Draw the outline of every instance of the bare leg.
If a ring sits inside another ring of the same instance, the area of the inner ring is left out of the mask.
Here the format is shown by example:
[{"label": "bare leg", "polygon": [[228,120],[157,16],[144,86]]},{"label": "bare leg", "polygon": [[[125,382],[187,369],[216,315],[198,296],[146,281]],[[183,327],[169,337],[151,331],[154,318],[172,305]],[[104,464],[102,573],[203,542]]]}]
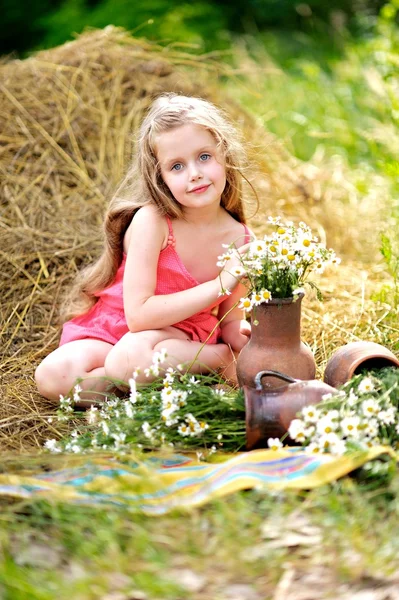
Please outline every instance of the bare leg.
[{"label": "bare leg", "polygon": [[105,375],[104,362],[113,345],[99,340],[86,339],[70,342],[61,346],[46,357],[36,369],[35,377],[39,393],[49,399],[58,402],[60,394],[67,395],[76,383],[77,379],[84,378],[79,384],[83,391],[80,396],[90,402],[80,404],[83,406],[91,404],[90,400],[101,400],[104,396],[100,392],[104,392],[110,387],[110,383],[104,379]]},{"label": "bare leg", "polygon": [[167,352],[167,357],[164,368],[175,367],[180,364],[190,365],[190,372],[199,373],[228,367],[234,359],[229,347],[225,344],[204,345],[198,342],[191,341],[184,332],[173,327],[168,327],[161,330],[151,330],[134,333],[128,333],[112,348],[105,361],[105,372],[110,377],[127,382],[132,376],[134,369],[140,367],[140,372],[137,378],[137,383],[150,383],[155,377],[145,377],[143,370],[151,366],[154,352],[165,348]]},{"label": "bare leg", "polygon": [[[175,367],[181,363],[193,373],[201,373],[218,370],[223,378],[233,385],[237,383],[236,374],[236,359],[235,355],[228,345],[222,343],[209,345],[205,345],[199,342],[171,339],[169,339],[156,345],[154,350],[159,352],[162,348],[166,348],[168,355],[167,362],[169,366]],[[193,359],[198,355],[195,361]]]}]

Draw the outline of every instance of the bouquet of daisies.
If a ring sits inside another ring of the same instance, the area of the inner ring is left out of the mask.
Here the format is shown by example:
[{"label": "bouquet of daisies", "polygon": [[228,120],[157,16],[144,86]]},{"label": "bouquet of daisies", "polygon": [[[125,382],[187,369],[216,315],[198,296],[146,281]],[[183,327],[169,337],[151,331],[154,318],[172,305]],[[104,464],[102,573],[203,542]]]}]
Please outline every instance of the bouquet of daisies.
[{"label": "bouquet of daisies", "polygon": [[340,260],[332,249],[327,249],[311,231],[305,223],[301,222],[296,226],[290,221],[285,222],[279,217],[273,218],[269,216],[268,225],[274,229],[271,233],[251,243],[247,252],[241,255],[240,264],[229,270],[229,263],[236,250],[229,246],[224,254],[218,257],[218,266],[228,270],[234,275],[241,278],[245,276],[243,280],[248,289],[246,297],[241,299],[241,308],[250,312],[254,306],[267,302],[274,298],[294,298],[303,293],[305,283],[316,289],[319,297],[321,296],[319,289],[309,278],[312,274],[323,272],[328,264],[339,264]]}]

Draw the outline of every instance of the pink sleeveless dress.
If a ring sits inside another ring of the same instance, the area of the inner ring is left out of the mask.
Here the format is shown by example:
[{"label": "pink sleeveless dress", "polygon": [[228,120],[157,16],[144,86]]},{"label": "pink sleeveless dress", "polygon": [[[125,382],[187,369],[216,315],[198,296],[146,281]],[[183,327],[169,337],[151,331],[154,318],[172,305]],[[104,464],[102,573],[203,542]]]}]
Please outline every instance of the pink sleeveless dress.
[{"label": "pink sleeveless dress", "polygon": [[[126,260],[125,254],[112,284],[97,294],[98,300],[94,306],[87,312],[72,319],[64,324],[59,346],[72,341],[86,339],[97,339],[114,345],[129,331],[124,313],[123,300],[123,278]],[[189,289],[200,285],[186,269],[174,247],[174,238],[171,220],[166,216],[170,234],[169,243],[160,253],[157,268],[157,280],[155,295],[171,294]],[[173,326],[185,332],[191,340],[211,344],[217,343],[220,337],[221,330],[218,324],[218,318],[212,313],[213,309],[226,298],[221,296],[215,303],[187,319],[174,324]],[[245,233],[245,243],[249,242],[250,236],[248,228],[244,225]]]}]

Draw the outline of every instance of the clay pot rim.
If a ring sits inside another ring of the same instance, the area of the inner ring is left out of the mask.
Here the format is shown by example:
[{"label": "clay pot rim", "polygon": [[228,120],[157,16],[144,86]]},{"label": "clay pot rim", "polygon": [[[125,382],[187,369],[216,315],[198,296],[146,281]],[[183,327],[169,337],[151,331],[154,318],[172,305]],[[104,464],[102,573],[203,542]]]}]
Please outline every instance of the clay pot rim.
[{"label": "clay pot rim", "polygon": [[302,293],[298,294],[294,297],[295,296],[284,298],[273,298],[270,300],[266,302],[264,302],[259,305],[255,306],[255,310],[259,309],[260,307],[264,307],[270,305],[289,304],[293,304],[302,300],[305,295],[305,293],[301,292]]},{"label": "clay pot rim", "polygon": [[389,363],[396,364],[399,368],[399,360],[395,356],[391,357],[381,352],[377,352],[371,356],[367,357],[362,356],[355,360],[351,363],[350,368],[347,368],[347,373],[350,373],[353,377],[355,374],[356,368],[363,363],[365,363],[367,360],[382,359],[386,360],[388,364]]},{"label": "clay pot rim", "polygon": [[374,351],[367,356],[361,354],[351,362],[350,367],[354,371],[361,363],[378,358],[385,359],[399,366],[399,360],[393,352],[387,348],[375,342],[369,341],[353,341],[346,344],[337,349],[331,357],[328,362],[334,363],[337,360],[339,360],[341,354],[344,355],[348,348],[348,346],[355,347],[360,347],[365,344],[367,344],[370,350]]},{"label": "clay pot rim", "polygon": [[[387,366],[394,366],[399,369],[399,359],[394,353],[384,346],[375,342],[366,340],[362,340],[349,342],[337,349],[328,361],[323,376],[323,380],[334,387],[338,387],[343,385],[356,375],[356,369],[361,365],[369,360],[381,359],[387,361]],[[360,353],[355,357],[351,357],[351,362],[341,365],[341,375],[337,376],[336,372],[348,349],[348,345],[350,350],[367,346],[369,351],[368,355]]]}]

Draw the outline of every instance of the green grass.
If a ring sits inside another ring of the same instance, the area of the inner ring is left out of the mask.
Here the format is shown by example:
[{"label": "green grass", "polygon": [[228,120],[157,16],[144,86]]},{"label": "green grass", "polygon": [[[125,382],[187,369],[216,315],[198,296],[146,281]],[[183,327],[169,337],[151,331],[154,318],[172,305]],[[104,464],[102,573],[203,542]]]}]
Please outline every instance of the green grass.
[{"label": "green grass", "polygon": [[[236,62],[246,70],[243,77],[244,85],[236,88],[236,81],[230,84],[234,89],[234,95],[260,118],[270,130],[283,140],[294,155],[305,161],[311,160],[315,153],[324,151],[328,156],[339,155],[353,168],[360,165],[367,171],[377,171],[391,179],[397,190],[398,163],[397,158],[399,103],[396,91],[397,79],[397,56],[399,45],[399,33],[396,27],[381,19],[373,36],[354,38],[341,34],[336,45],[294,31],[289,38],[285,32],[261,34],[239,42],[236,48]],[[247,74],[252,65],[252,75]]]},{"label": "green grass", "polygon": [[[49,600],[55,598],[80,600],[104,598],[118,590],[122,599],[141,597],[169,599],[190,598],[225,598],[224,592],[235,585],[244,584],[261,598],[273,598],[273,590],[289,565],[300,575],[310,569],[321,569],[335,585],[351,582],[361,586],[375,577],[382,583],[394,574],[398,566],[399,538],[396,534],[399,508],[397,478],[375,491],[365,491],[350,477],[341,482],[306,493],[269,493],[265,491],[242,492],[194,511],[153,518],[119,509],[107,511],[40,502],[3,507],[1,525],[0,595],[5,600]],[[330,584],[325,582],[327,592]]]}]

